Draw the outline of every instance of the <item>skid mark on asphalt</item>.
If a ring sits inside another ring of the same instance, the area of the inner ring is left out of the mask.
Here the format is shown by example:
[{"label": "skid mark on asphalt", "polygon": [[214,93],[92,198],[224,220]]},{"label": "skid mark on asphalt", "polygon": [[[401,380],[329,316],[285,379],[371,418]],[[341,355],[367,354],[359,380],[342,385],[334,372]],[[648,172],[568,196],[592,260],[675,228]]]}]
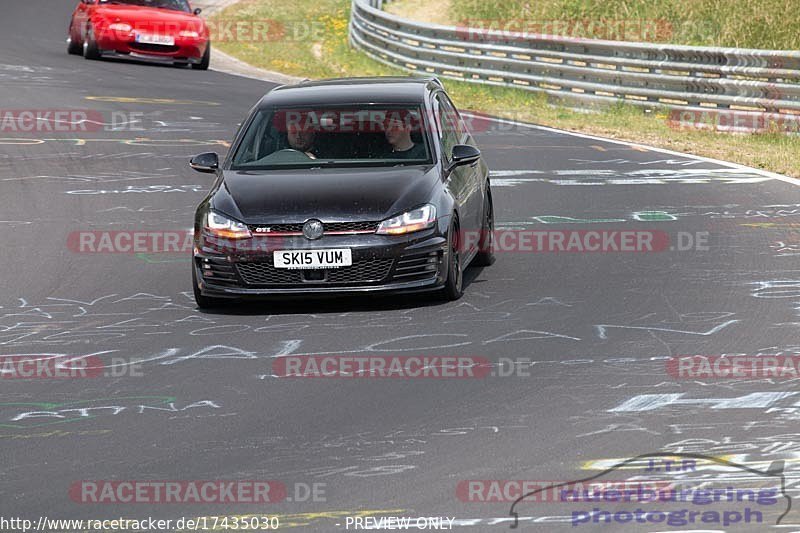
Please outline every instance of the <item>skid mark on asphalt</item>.
[{"label": "skid mark on asphalt", "polygon": [[112,433],[113,431],[109,429],[103,430],[94,430],[70,431],[58,430],[40,433],[24,434],[0,434],[0,439],[18,440],[23,439],[32,439],[56,437],[77,436],[103,436]]},{"label": "skid mark on asphalt", "polygon": [[223,140],[170,139],[155,139],[140,137],[131,139],[88,138],[0,138],[0,145],[29,146],[43,145],[49,143],[72,143],[73,146],[87,146],[88,143],[113,143],[132,146],[167,147],[178,147],[221,146],[230,147],[230,142]]},{"label": "skid mark on asphalt", "polygon": [[492,185],[502,187],[522,185],[530,183],[545,183],[562,186],[641,185],[704,185],[716,183],[741,185],[746,184],[756,184],[771,181],[775,178],[756,173],[732,169],[682,169],[653,169],[626,171],[618,169],[569,169],[547,170],[528,169],[512,170],[499,170],[489,171]]},{"label": "skid mark on asphalt", "polygon": [[[587,140],[598,141],[608,145],[625,146],[631,148],[637,147],[646,152],[648,151],[715,164],[728,169],[736,169],[741,171],[753,173],[795,185],[800,185],[800,179],[795,178],[739,164],[707,157],[646,145],[638,144],[586,134],[574,132],[556,128],[499,118],[490,117],[486,119],[499,124],[515,125],[527,129],[564,135]],[[466,112],[462,115],[469,117],[475,117],[475,115]]]},{"label": "skid mark on asphalt", "polygon": [[94,101],[120,103],[135,103],[161,105],[167,104],[176,105],[203,105],[217,106],[222,105],[217,102],[186,100],[182,100],[158,98],[132,97],[110,96],[87,96],[85,99]]}]

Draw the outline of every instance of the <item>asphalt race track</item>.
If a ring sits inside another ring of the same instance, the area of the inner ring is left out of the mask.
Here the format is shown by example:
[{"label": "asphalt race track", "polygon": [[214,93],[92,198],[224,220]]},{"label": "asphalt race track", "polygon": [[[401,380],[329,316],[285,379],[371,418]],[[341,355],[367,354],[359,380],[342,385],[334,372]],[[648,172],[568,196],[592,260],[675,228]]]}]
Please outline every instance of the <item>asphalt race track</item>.
[{"label": "asphalt race track", "polygon": [[[0,132],[0,223],[1,235],[0,354],[93,355],[105,375],[91,379],[4,379],[0,391],[0,517],[79,519],[278,516],[282,527],[321,532],[346,530],[348,517],[451,517],[455,528],[494,532],[509,527],[512,495],[492,502],[467,502],[457,487],[468,480],[536,480],[557,483],[604,474],[605,479],[706,480],[716,486],[775,486],[775,478],[707,461],[676,471],[645,472],[638,462],[605,475],[603,470],[633,456],[660,452],[704,454],[762,471],[782,460],[788,496],[796,496],[800,473],[800,398],[796,379],[676,379],[667,372],[667,359],[683,354],[800,354],[800,191],[798,184],[753,171],[627,145],[520,126],[483,122],[476,136],[491,169],[498,230],[647,230],[667,233],[671,246],[659,252],[553,253],[500,252],[493,267],[469,270],[466,294],[458,303],[438,303],[425,296],[264,302],[200,313],[191,297],[190,254],[81,253],[67,244],[74,231],[188,231],[194,208],[210,187],[210,179],[187,168],[190,155],[205,151],[225,152],[239,122],[271,84],[224,74],[68,56],[63,40],[74,0],[29,0],[4,4],[0,25],[0,107],[7,109],[73,109],[99,111],[103,124],[87,123],[87,131]],[[310,379],[273,377],[272,362],[282,355],[474,356],[491,360],[492,375],[470,379]],[[83,502],[69,489],[84,480],[276,480],[288,487],[288,501],[253,504]],[[522,528],[543,531],[753,531],[770,529],[787,507],[781,498],[776,505],[755,505],[765,514],[762,525],[570,524],[575,510],[636,508],[637,504],[522,501],[517,507]],[[782,524],[799,524],[797,503]],[[317,488],[316,498],[303,494],[306,486]]]}]

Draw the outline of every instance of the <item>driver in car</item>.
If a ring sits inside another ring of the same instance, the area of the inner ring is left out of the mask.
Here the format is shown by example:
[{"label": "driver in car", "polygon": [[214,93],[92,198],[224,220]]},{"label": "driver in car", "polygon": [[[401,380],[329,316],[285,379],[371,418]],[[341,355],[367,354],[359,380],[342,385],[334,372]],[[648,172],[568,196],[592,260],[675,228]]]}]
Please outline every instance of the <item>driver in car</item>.
[{"label": "driver in car", "polygon": [[425,147],[422,143],[416,143],[411,139],[412,124],[397,117],[387,119],[384,132],[386,140],[391,145],[391,150],[386,157],[393,159],[426,159],[427,155]]},{"label": "driver in car", "polygon": [[287,140],[291,149],[301,152],[311,159],[315,159],[318,157],[314,152],[314,141],[316,136],[315,131],[311,128],[305,128],[297,124],[289,124],[287,127]]}]

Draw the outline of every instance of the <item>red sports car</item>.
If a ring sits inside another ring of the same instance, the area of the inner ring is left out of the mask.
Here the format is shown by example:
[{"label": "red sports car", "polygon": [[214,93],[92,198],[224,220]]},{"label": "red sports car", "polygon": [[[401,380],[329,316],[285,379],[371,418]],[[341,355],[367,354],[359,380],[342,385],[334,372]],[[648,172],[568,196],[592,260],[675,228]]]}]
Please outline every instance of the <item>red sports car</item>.
[{"label": "red sports car", "polygon": [[150,60],[181,65],[191,65],[194,69],[207,70],[210,59],[210,48],[209,31],[205,21],[199,16],[200,8],[193,11],[187,0],[81,0],[72,15],[67,42],[69,54],[81,54],[87,59],[98,59],[103,56]]}]

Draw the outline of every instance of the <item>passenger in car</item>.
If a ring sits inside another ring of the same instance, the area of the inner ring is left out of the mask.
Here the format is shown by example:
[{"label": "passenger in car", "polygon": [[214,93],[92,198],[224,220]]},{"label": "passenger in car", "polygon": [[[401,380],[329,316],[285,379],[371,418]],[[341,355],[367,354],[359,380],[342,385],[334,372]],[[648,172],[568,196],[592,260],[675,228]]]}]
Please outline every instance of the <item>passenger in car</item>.
[{"label": "passenger in car", "polygon": [[387,154],[387,158],[394,159],[426,159],[427,155],[425,147],[422,143],[416,143],[411,139],[412,125],[405,121],[399,118],[391,118],[387,120],[384,133],[387,141],[391,146],[391,151]]}]

